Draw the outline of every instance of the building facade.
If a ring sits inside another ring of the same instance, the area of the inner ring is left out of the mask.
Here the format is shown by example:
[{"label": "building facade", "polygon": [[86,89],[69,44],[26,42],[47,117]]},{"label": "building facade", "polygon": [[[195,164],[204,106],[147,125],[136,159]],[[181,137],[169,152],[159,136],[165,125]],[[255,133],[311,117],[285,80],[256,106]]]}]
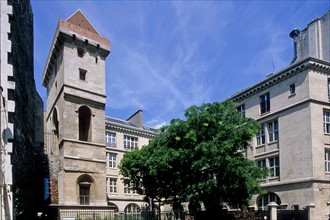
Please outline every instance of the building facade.
[{"label": "building facade", "polygon": [[138,149],[145,145],[147,145],[157,132],[157,130],[143,125],[143,120],[142,111],[139,110],[126,120],[122,120],[110,117],[106,117],[106,154],[107,162],[106,177],[107,193],[108,205],[115,207],[116,210],[127,213],[137,211],[146,206],[148,202],[143,196],[136,193],[136,191],[130,189],[130,187],[120,174],[117,166],[126,152]]},{"label": "building facade", "polygon": [[138,111],[127,120],[122,120],[110,117],[105,117],[105,105],[106,101],[105,86],[105,60],[110,52],[110,42],[100,35],[79,9],[74,14],[64,21],[59,21],[43,74],[43,84],[47,89],[47,109],[45,119],[46,126],[45,145],[45,151],[48,155],[50,172],[49,179],[50,191],[49,198],[51,206],[59,210],[70,207],[80,208],[85,207],[107,207],[121,212],[139,209],[144,204],[143,197],[130,190],[129,186],[122,179],[117,166],[125,152],[137,149],[143,145],[148,144],[148,140],[152,138],[155,130],[142,125],[142,111]]},{"label": "building facade", "polygon": [[65,21],[60,20],[57,27],[43,74],[43,84],[47,89],[46,136],[46,150],[49,159],[50,175],[50,198],[51,204],[69,206],[79,205],[106,206],[106,188],[105,181],[106,177],[105,144],[104,138],[105,130],[104,122],[106,117],[104,111],[106,102],[105,87],[105,60],[110,51],[110,42],[101,36],[79,9]]},{"label": "building facade", "polygon": [[0,117],[1,123],[0,184],[0,219],[31,219],[36,216],[38,211],[43,204],[43,176],[46,172],[48,166],[46,159],[43,154],[43,102],[36,90],[34,78],[33,53],[33,15],[30,1],[26,1],[8,0],[9,1],[0,1],[0,30],[1,34],[0,41],[0,50],[1,54],[0,65],[1,101],[0,102],[1,115]]},{"label": "building facade", "polygon": [[230,99],[238,103],[238,109],[246,117],[254,118],[261,124],[261,128],[254,139],[251,148],[246,152],[246,156],[262,167],[267,167],[271,170],[270,176],[262,181],[262,186],[268,193],[254,196],[252,205],[257,209],[265,209],[270,202],[275,202],[283,209],[300,209],[311,208],[311,214],[310,219],[320,220],[329,218],[330,208],[330,10],[323,16],[313,21],[303,30],[293,30],[290,34],[294,41],[294,58],[289,66],[278,72],[270,75],[262,81],[233,95]]}]

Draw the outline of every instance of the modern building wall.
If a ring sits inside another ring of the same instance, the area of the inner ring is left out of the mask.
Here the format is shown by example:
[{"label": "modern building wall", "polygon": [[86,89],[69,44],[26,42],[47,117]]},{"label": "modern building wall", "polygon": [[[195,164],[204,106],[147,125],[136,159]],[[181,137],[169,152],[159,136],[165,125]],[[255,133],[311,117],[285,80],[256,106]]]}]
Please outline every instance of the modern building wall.
[{"label": "modern building wall", "polygon": [[[256,136],[246,154],[248,158],[255,161],[260,166],[266,166],[272,171],[269,177],[262,181],[263,188],[268,192],[264,195],[255,195],[253,199],[255,209],[264,209],[269,202],[276,202],[284,209],[303,209],[309,206],[314,207],[310,219],[323,219],[330,214],[330,103],[330,64],[328,54],[330,50],[329,41],[330,21],[329,23],[330,10],[324,16],[311,22],[304,30],[298,33],[299,43],[294,62],[284,69],[272,74],[262,81],[233,95],[230,99],[236,101],[240,110],[244,109],[245,116],[256,119],[261,125],[261,130]],[[263,108],[266,107],[266,111],[262,112]]]},{"label": "modern building wall", "polygon": [[1,184],[0,219],[33,219],[41,208],[43,204],[43,177],[47,172],[47,161],[43,154],[43,103],[36,90],[34,79],[33,56],[33,16],[30,1],[21,1],[9,0],[0,2],[0,6],[1,10],[0,17],[1,42],[0,43],[1,59],[0,63],[1,73],[0,82],[3,90],[1,96],[1,170],[3,175],[1,179]]}]

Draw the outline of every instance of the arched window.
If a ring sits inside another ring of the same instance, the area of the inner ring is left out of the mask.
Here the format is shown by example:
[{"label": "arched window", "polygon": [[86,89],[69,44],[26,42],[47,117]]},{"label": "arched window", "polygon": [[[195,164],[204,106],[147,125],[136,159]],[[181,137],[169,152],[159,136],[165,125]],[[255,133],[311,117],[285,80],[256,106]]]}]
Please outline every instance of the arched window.
[{"label": "arched window", "polygon": [[117,205],[109,201],[108,200],[108,204],[106,204],[110,207],[112,207],[110,208],[116,212],[118,212],[118,210],[119,210]]},{"label": "arched window", "polygon": [[267,210],[267,206],[270,202],[274,202],[279,205],[281,205],[281,201],[280,197],[276,194],[272,192],[268,192],[268,193],[261,195],[258,196],[257,201],[258,209],[261,210]]},{"label": "arched window", "polygon": [[129,203],[131,204],[128,204],[125,208],[124,212],[127,213],[137,213],[141,211],[139,206],[138,205],[134,203]]},{"label": "arched window", "polygon": [[79,119],[79,140],[84,141],[91,141],[91,110],[86,106],[81,106],[78,111]]},{"label": "arched window", "polygon": [[79,204],[82,205],[90,205],[90,200],[91,186],[94,181],[93,181],[92,177],[89,176],[84,174],[78,178],[77,182],[79,189]]}]

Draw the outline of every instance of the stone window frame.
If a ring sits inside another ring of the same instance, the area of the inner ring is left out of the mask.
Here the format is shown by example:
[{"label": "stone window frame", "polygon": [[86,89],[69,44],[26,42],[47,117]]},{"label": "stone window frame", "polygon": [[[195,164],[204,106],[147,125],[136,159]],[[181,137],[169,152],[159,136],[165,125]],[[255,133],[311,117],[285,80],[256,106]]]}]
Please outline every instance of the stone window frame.
[{"label": "stone window frame", "polygon": [[112,168],[117,168],[117,154],[112,152],[108,152],[106,153],[107,159],[107,167]]},{"label": "stone window frame", "polygon": [[326,109],[324,109],[323,112],[323,128],[324,134],[325,134],[329,135],[330,133],[330,110]]},{"label": "stone window frame", "polygon": [[260,113],[261,115],[270,112],[271,105],[270,104],[270,93],[268,92],[260,96]]},{"label": "stone window frame", "polygon": [[116,147],[116,133],[111,131],[106,131],[105,137],[106,141],[106,146],[115,147]]},{"label": "stone window frame", "polygon": [[138,137],[128,135],[124,135],[123,141],[124,147],[124,149],[129,150],[134,150],[138,149]]},{"label": "stone window frame", "polygon": [[274,120],[272,121],[267,123],[268,135],[268,140],[270,143],[275,142],[277,142],[279,138],[279,131],[278,120]]}]

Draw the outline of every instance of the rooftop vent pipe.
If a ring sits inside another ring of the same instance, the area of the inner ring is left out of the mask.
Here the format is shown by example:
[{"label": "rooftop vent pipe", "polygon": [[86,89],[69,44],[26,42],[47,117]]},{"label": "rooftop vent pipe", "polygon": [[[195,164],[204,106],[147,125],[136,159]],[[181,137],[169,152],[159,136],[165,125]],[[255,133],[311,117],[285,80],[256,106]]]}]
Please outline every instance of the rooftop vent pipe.
[{"label": "rooftop vent pipe", "polygon": [[296,61],[297,57],[297,40],[300,35],[300,31],[299,29],[295,29],[291,31],[289,35],[291,39],[292,38],[294,42],[294,56],[290,64],[294,63]]}]

